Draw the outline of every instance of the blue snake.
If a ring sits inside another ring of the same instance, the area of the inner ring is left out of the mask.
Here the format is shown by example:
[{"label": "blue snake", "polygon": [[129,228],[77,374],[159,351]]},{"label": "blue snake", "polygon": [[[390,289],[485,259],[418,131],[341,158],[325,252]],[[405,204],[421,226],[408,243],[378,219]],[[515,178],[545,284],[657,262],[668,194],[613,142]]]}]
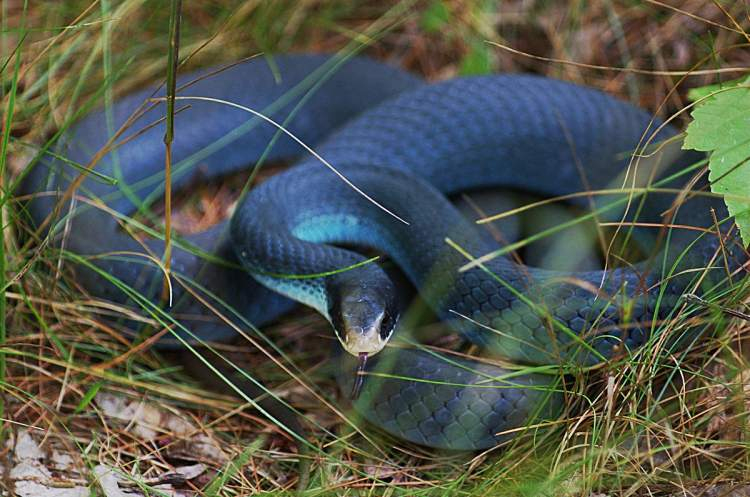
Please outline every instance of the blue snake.
[{"label": "blue snake", "polygon": [[[740,243],[725,228],[716,232],[710,211],[727,216],[720,200],[700,194],[673,209],[674,195],[615,195],[611,189],[635,184],[679,188],[690,179],[682,173],[696,158],[676,153],[648,168],[634,151],[660,158],[668,153],[643,147],[645,142],[664,143],[678,133],[636,107],[584,86],[531,75],[498,75],[458,78],[429,85],[406,72],[366,58],[299,54],[244,61],[214,75],[211,69],[181,76],[181,94],[203,98],[178,100],[173,151],[175,189],[266,161],[299,158],[293,167],[261,183],[242,198],[229,222],[178,240],[170,266],[183,285],[174,285],[171,314],[183,324],[159,342],[164,349],[179,347],[180,340],[228,341],[235,332],[207,311],[202,299],[218,302],[256,326],[274,321],[299,301],[316,309],[329,320],[345,353],[337,376],[342,389],[358,391],[353,405],[366,420],[395,436],[421,445],[458,450],[486,449],[510,438],[520,427],[558,417],[565,403],[558,374],[542,374],[543,366],[580,367],[635,353],[661,329],[658,322],[678,311],[683,292],[719,290],[746,259]],[[31,221],[69,254],[76,254],[76,281],[92,295],[120,304],[158,302],[164,273],[156,262],[165,247],[159,235],[139,242],[124,229],[133,213],[148,213],[148,206],[163,194],[164,102],[143,103],[164,92],[150,89],[123,97],[107,110],[90,113],[61,135],[53,151],[24,178],[22,192],[34,197],[24,205]],[[652,257],[640,263],[575,273],[527,267],[509,258],[494,239],[458,212],[445,196],[488,187],[504,187],[552,197],[608,189],[609,195],[571,196],[598,219],[703,226],[707,231],[673,230],[668,237],[644,242]],[[438,317],[489,355],[538,368],[538,373],[522,373],[487,362],[415,347],[386,347],[399,324],[400,305],[391,277],[379,266],[345,245],[377,248],[394,260]],[[82,172],[70,163],[86,165],[134,113],[121,145],[101,157],[69,198],[62,195]],[[367,376],[353,375],[357,360],[356,355]],[[314,146],[317,156],[304,151],[299,142]],[[250,115],[246,109],[254,109],[270,119]],[[270,120],[284,126],[284,134]]]}]

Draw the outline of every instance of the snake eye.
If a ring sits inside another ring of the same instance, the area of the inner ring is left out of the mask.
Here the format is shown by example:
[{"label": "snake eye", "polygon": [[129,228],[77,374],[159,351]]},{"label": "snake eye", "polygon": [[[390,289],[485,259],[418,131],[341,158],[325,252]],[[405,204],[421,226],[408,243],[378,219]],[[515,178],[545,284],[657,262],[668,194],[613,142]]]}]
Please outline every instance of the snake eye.
[{"label": "snake eye", "polygon": [[395,329],[399,316],[396,310],[391,308],[390,305],[386,307],[385,313],[380,327],[380,337],[385,343],[389,340]]},{"label": "snake eye", "polygon": [[397,315],[393,308],[390,288],[393,288],[389,280],[387,285],[374,285],[355,280],[342,283],[329,288],[328,296],[329,300],[329,317],[339,340],[347,352],[355,356],[365,353],[372,355],[382,350],[390,337],[395,327]]}]

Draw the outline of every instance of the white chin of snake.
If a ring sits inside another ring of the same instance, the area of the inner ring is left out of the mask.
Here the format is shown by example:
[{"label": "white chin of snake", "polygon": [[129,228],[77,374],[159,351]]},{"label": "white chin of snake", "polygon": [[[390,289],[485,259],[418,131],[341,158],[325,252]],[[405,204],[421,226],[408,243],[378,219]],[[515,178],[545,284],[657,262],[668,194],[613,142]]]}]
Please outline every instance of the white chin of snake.
[{"label": "white chin of snake", "polygon": [[387,339],[382,339],[378,329],[373,329],[361,334],[358,330],[353,330],[347,333],[343,344],[345,349],[352,355],[357,356],[362,353],[366,353],[371,356],[381,351],[387,343]]}]

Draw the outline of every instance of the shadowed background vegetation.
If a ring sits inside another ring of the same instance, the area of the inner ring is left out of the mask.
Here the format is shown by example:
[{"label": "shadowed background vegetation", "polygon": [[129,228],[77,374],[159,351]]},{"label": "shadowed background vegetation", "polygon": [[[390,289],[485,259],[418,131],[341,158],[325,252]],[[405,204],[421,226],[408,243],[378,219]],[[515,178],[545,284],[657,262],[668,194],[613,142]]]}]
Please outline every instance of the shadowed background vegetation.
[{"label": "shadowed background vegetation", "polygon": [[[2,0],[0,48],[2,131],[0,158],[3,233],[0,312],[6,316],[0,334],[4,341],[0,364],[5,472],[10,468],[14,443],[28,426],[44,448],[54,447],[74,458],[75,473],[59,477],[98,489],[92,468],[101,464],[121,470],[148,494],[156,478],[177,466],[198,462],[206,466],[201,475],[174,484],[187,494],[200,489],[207,495],[245,495],[257,491],[289,491],[297,484],[299,447],[284,431],[237,399],[206,390],[152,350],[147,340],[134,348],[102,317],[132,310],[111,307],[84,294],[55,250],[28,241],[30,233],[12,192],[16,181],[57,134],[86,112],[147,84],[166,80],[170,13],[167,2],[150,0],[29,2]],[[344,418],[354,419],[341,399],[342,413],[318,397],[334,402],[341,397],[324,371],[330,342],[329,324],[312,311],[300,310],[262,332],[283,350],[281,369],[248,343],[220,348],[229,356],[253,367],[251,372],[312,420],[309,438],[319,450],[301,456],[310,464],[310,494],[439,495],[616,495],[697,495],[750,480],[747,421],[750,370],[743,345],[746,320],[721,313],[716,303],[706,314],[716,332],[688,354],[659,365],[635,362],[600,368],[586,378],[588,404],[539,439],[523,438],[502,449],[474,456],[438,453],[403,444],[378,433],[358,434]],[[353,43],[366,46],[363,52],[433,80],[492,72],[532,72],[600,88],[684,126],[690,118],[684,110],[689,89],[740,77],[750,65],[750,5],[745,1],[694,0],[488,1],[219,0],[183,3],[179,71],[233,61],[262,53],[338,51]],[[173,224],[180,233],[198,231],[228,215],[246,178],[242,175],[181,193]],[[106,401],[113,394],[160,407],[149,420],[162,428],[151,433],[138,429],[140,414],[123,421]],[[654,371],[678,380],[676,388],[662,390]],[[735,308],[741,303],[739,294],[726,300]]]}]

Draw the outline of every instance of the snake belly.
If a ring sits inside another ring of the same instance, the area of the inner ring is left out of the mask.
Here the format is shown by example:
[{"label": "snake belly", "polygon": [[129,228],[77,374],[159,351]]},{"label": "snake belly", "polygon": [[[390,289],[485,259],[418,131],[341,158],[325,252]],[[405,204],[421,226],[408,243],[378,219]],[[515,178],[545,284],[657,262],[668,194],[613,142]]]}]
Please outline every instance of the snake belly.
[{"label": "snake belly", "polygon": [[[174,305],[169,314],[179,339],[225,341],[235,333],[194,297],[195,293],[234,316],[260,326],[289,310],[292,303],[241,273],[240,262],[254,270],[296,274],[333,263],[345,252],[325,243],[349,241],[385,249],[399,263],[440,314],[468,337],[517,361],[536,364],[593,363],[610,357],[616,350],[636,348],[649,338],[649,327],[621,326],[617,305],[592,300],[590,292],[554,281],[572,276],[516,266],[497,258],[490,267],[508,286],[474,269],[455,278],[455,266],[466,261],[443,249],[446,233],[476,256],[496,247],[455,212],[442,195],[483,186],[503,185],[549,195],[607,186],[623,169],[624,160],[611,160],[633,150],[650,119],[644,112],[595,91],[561,82],[526,76],[491,76],[425,86],[414,76],[364,58],[343,59],[316,55],[275,56],[273,69],[265,60],[248,61],[212,76],[208,70],[183,76],[177,85],[193,82],[181,94],[216,98],[265,111],[308,145],[322,142],[320,154],[373,193],[388,174],[410,188],[409,195],[425,191],[425,203],[459,224],[440,224],[437,216],[420,223],[431,267],[405,243],[415,235],[392,229],[392,220],[376,212],[306,157],[298,167],[263,184],[236,210],[231,237],[225,224],[180,240],[173,254]],[[157,103],[140,114],[125,134],[130,138],[100,160],[95,170],[118,180],[116,185],[88,175],[76,191],[75,200],[54,209],[80,171],[54,156],[44,157],[25,178],[21,192],[35,196],[25,207],[32,224],[39,226],[53,213],[47,233],[76,263],[77,280],[90,294],[119,304],[147,307],[158,301],[163,272],[149,257],[164,252],[159,235],[140,243],[122,229],[123,217],[144,210],[163,193],[163,104]],[[485,448],[509,437],[508,430],[558,414],[562,399],[550,375],[518,375],[495,366],[410,350],[388,350],[372,365],[397,378],[368,380],[356,406],[368,420],[397,436],[421,444],[454,449]],[[275,137],[276,128],[214,102],[193,101],[177,115],[173,154],[176,189],[196,179],[213,177],[255,164]],[[117,100],[108,112],[94,111],[64,133],[54,151],[84,166],[153,91],[147,90]],[[603,277],[605,292],[626,287],[624,294],[634,299],[632,322],[653,317],[656,292],[666,293],[659,315],[666,314],[687,283],[676,277],[664,288],[640,268],[572,275],[592,284]],[[549,332],[538,312],[517,297],[531,287],[540,289],[550,314],[563,325]],[[281,159],[303,154],[296,142],[281,136],[268,151],[267,159]],[[707,220],[707,204],[723,212],[718,202],[698,202],[679,211],[695,225]],[[715,244],[707,239],[682,264],[705,264]],[[295,203],[295,194],[313,200],[300,176],[320,186],[317,205]],[[281,288],[290,280],[261,278],[263,283],[298,299],[300,287]],[[325,298],[314,279],[302,280],[309,299]],[[607,334],[578,335],[593,322],[607,324]],[[285,259],[289,265],[264,266],[267,249]],[[393,202],[408,220],[415,206]],[[574,164],[584,164],[588,179],[583,185]],[[174,347],[180,340],[165,336],[159,346]],[[502,330],[502,336],[491,337],[482,326]],[[288,252],[286,243],[302,244],[302,251]],[[261,218],[261,210],[274,210],[276,217]],[[348,251],[345,260],[360,260],[361,256]],[[316,259],[323,249],[332,259]],[[440,278],[424,277],[436,268]],[[661,212],[658,200],[650,212]]]}]

